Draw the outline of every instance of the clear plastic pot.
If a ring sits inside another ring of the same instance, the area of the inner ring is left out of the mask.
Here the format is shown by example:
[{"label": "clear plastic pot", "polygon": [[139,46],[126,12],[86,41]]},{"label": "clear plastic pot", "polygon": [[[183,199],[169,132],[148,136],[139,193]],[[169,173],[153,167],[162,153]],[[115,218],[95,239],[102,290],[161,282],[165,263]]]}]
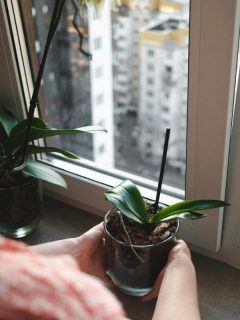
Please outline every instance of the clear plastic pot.
[{"label": "clear plastic pot", "polygon": [[27,178],[23,183],[17,186],[11,187],[0,187],[0,233],[7,236],[14,238],[20,238],[25,236],[36,228],[41,218],[42,212],[42,192],[40,184],[38,179],[33,178]]},{"label": "clear plastic pot", "polygon": [[116,286],[123,292],[129,295],[136,296],[142,296],[150,292],[159,273],[166,264],[169,252],[173,246],[179,227],[179,220],[176,220],[176,231],[172,236],[157,244],[147,245],[131,245],[137,253],[137,255],[134,253],[130,245],[118,240],[111,235],[108,230],[107,227],[108,218],[111,211],[109,211],[105,217],[104,221],[105,241],[107,257],[107,272]]}]

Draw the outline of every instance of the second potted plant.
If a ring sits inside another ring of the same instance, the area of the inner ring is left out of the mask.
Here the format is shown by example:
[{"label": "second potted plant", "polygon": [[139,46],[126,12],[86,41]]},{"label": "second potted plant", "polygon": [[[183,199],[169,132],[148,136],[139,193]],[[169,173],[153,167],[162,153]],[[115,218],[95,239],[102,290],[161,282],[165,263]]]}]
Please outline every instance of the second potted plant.
[{"label": "second potted plant", "polygon": [[[102,131],[107,132],[103,127],[95,126],[90,126],[73,129],[60,129],[52,128],[39,117],[34,116],[38,103],[38,95],[45,66],[49,50],[54,36],[58,26],[65,3],[65,0],[60,0],[55,2],[44,49],[39,68],[34,85],[29,107],[27,113],[27,118],[19,122],[10,110],[12,108],[6,108],[0,105],[0,233],[15,238],[20,238],[28,234],[36,228],[41,217],[42,205],[42,200],[41,187],[38,180],[42,180],[62,186],[66,188],[66,182],[62,177],[49,166],[39,161],[36,161],[35,156],[42,153],[56,153],[70,159],[79,159],[78,156],[66,150],[51,146],[40,145],[38,140],[54,136],[60,136],[70,134],[77,134],[85,132],[92,133]],[[73,26],[78,32],[81,40],[82,35],[78,27],[73,19]],[[95,6],[103,1],[89,1]],[[83,0],[79,2],[81,8],[87,2]],[[89,57],[89,54],[85,53],[80,46],[79,50]],[[78,14],[78,6],[75,13]]]}]

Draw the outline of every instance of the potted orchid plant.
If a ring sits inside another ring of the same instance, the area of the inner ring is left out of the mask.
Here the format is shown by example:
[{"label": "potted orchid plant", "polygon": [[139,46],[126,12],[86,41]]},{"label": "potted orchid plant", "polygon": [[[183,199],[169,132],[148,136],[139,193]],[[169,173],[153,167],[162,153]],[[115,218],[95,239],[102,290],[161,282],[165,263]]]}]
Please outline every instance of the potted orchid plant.
[{"label": "potted orchid plant", "polygon": [[151,290],[160,270],[166,265],[168,254],[174,244],[179,228],[181,219],[193,220],[206,217],[206,213],[200,213],[199,211],[228,206],[229,205],[226,201],[208,199],[200,200],[188,200],[179,202],[169,206],[159,206],[159,198],[164,170],[168,144],[170,129],[167,130],[159,179],[157,194],[155,203],[151,204],[145,201],[137,187],[133,182],[126,180],[105,192],[105,200],[112,202],[113,208],[107,214],[104,220],[105,240],[107,256],[107,263],[108,273],[112,280],[120,290],[130,295],[137,296],[141,296],[146,294]]}]

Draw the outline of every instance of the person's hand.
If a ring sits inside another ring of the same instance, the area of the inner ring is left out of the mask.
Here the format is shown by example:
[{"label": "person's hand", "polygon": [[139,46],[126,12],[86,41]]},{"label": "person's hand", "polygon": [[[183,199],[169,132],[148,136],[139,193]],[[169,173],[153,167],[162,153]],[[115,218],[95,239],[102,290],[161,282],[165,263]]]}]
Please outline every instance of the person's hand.
[{"label": "person's hand", "polygon": [[32,249],[41,254],[49,256],[68,255],[72,256],[76,259],[78,264],[82,271],[88,273],[101,279],[105,282],[109,284],[111,283],[110,278],[106,275],[106,271],[105,264],[106,263],[104,242],[103,235],[104,231],[103,227],[103,223],[100,223],[79,237],[55,241],[38,245],[32,247]]},{"label": "person's hand", "polygon": [[106,258],[105,251],[103,233],[104,235],[103,223],[100,223],[92,228],[81,236],[80,235],[78,243],[79,247],[75,256],[77,260],[82,271],[95,276],[102,280],[106,283],[110,284],[111,282],[110,278],[106,274]]},{"label": "person's hand", "polygon": [[154,286],[150,293],[149,293],[142,298],[143,301],[149,301],[153,299],[157,298],[164,276],[167,271],[168,270],[175,267],[184,267],[190,264],[191,264],[191,256],[190,251],[186,243],[182,240],[176,240],[174,246],[169,253],[168,258],[167,264],[166,265],[159,274],[159,275],[154,284]]}]

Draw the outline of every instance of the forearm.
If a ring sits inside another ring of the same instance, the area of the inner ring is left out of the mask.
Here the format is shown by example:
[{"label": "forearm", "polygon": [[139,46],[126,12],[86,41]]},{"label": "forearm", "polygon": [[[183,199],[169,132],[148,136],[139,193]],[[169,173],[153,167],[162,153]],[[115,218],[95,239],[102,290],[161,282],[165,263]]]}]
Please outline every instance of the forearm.
[{"label": "forearm", "polygon": [[72,238],[45,243],[33,246],[31,248],[37,252],[43,255],[47,255],[51,256],[56,255],[62,255],[67,254],[72,256],[76,258],[78,256],[80,237],[76,237],[78,238]]},{"label": "forearm", "polygon": [[194,266],[190,260],[181,260],[175,261],[167,269],[162,282],[160,291],[158,297],[156,306],[153,318],[153,320],[170,320],[174,319],[183,320],[199,320],[200,318],[198,306],[196,276]]}]

